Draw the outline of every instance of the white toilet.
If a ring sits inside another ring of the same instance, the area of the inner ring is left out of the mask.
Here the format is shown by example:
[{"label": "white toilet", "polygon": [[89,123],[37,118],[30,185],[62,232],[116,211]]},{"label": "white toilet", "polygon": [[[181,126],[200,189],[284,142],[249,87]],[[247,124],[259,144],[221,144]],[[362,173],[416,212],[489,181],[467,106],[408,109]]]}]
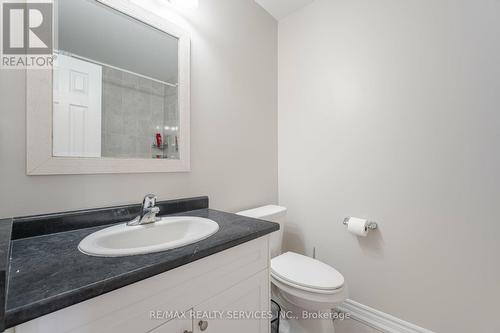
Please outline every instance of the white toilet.
[{"label": "white toilet", "polygon": [[[284,223],[287,209],[279,206],[270,205],[236,213],[244,216],[280,223],[280,231],[272,234],[270,242],[271,252],[271,279],[273,286],[273,298],[281,305],[283,313],[293,313],[293,317],[299,317],[283,321],[279,332],[302,333],[334,333],[333,321],[329,315],[333,309],[347,298],[347,288],[343,276],[332,267],[318,260],[292,252],[281,253]],[[308,314],[309,318],[303,317],[304,311]]]}]

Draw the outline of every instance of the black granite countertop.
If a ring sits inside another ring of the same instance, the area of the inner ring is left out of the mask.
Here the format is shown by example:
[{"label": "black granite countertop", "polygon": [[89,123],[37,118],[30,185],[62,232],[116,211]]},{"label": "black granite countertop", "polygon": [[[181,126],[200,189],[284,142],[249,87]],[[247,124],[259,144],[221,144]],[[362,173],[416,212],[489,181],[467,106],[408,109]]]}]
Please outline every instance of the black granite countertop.
[{"label": "black granite countertop", "polygon": [[[0,304],[6,304],[6,292],[8,277],[9,261],[10,249],[12,226],[12,218],[0,220]],[[0,306],[0,332],[3,332],[5,328],[5,320],[4,322],[5,314],[5,306]]]},{"label": "black granite countertop", "polygon": [[205,208],[173,214],[179,216],[196,216],[211,219],[217,222],[220,228],[216,234],[197,243],[176,249],[151,254],[113,258],[92,257],[81,253],[77,247],[80,241],[89,234],[109,226],[109,224],[40,235],[14,239],[11,245],[10,271],[8,275],[7,297],[5,313],[5,327],[11,327],[38,317],[114,290],[189,263],[273,232],[279,229],[278,224]]}]

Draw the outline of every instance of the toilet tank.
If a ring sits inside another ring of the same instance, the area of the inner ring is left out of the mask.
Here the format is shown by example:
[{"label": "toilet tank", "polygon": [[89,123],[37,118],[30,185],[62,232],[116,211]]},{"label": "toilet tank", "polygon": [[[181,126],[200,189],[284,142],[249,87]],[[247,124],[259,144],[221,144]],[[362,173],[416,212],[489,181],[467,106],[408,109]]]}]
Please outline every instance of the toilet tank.
[{"label": "toilet tank", "polygon": [[237,214],[243,216],[274,222],[280,224],[280,230],[271,234],[270,239],[270,247],[271,257],[275,257],[281,254],[282,248],[283,232],[287,209],[284,207],[273,205],[269,205],[261,207],[243,211],[236,213]]}]

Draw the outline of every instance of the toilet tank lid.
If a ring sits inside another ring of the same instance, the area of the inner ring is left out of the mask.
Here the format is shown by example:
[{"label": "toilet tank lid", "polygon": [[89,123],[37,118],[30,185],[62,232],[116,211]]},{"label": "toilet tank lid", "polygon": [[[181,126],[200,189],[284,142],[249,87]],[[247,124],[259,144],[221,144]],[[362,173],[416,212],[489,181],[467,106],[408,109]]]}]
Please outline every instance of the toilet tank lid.
[{"label": "toilet tank lid", "polygon": [[238,212],[237,214],[243,216],[260,219],[264,219],[277,216],[286,214],[287,208],[275,205],[268,205],[261,207],[252,209]]}]

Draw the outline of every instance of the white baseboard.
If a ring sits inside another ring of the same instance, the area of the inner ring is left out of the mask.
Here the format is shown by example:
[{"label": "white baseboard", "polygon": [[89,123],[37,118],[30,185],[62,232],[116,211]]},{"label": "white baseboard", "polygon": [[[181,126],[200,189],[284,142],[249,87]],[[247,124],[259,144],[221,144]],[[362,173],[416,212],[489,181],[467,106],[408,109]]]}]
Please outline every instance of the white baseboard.
[{"label": "white baseboard", "polygon": [[435,333],[428,330],[407,322],[385,313],[369,307],[351,300],[347,300],[340,306],[336,309],[349,314],[350,318],[371,327],[384,333]]}]

